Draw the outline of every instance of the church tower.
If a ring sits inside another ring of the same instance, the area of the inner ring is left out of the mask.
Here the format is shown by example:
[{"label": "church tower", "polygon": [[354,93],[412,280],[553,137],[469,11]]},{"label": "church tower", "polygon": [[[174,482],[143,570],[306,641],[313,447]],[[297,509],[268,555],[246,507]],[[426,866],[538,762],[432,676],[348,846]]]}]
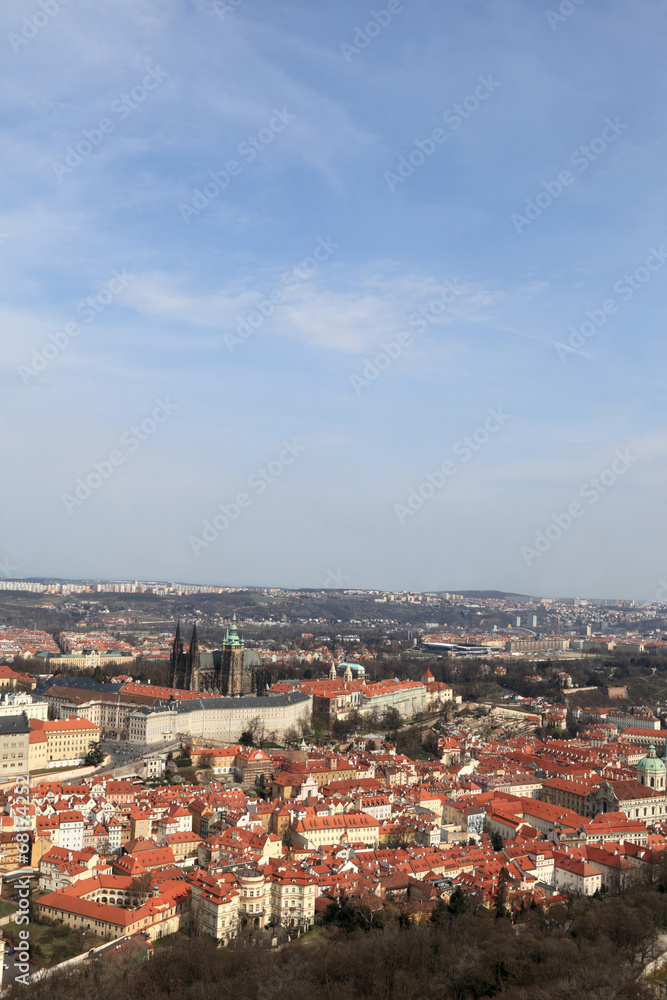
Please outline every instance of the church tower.
[{"label": "church tower", "polygon": [[170,657],[169,684],[170,688],[183,688],[185,685],[186,667],[186,661],[180,629],[180,619],[177,626],[171,653]]},{"label": "church tower", "polygon": [[234,611],[231,626],[227,630],[222,647],[222,668],[223,678],[226,678],[226,696],[238,696],[252,693],[252,678],[246,675],[244,663],[244,644],[242,639],[238,636],[236,615]]},{"label": "church tower", "polygon": [[197,691],[201,690],[200,677],[200,655],[198,645],[197,627],[195,623],[193,629],[187,659],[187,670],[185,688],[191,691]]},{"label": "church tower", "polygon": [[[246,665],[244,641],[239,637],[235,613],[231,624],[227,629],[221,651],[200,651],[197,628],[194,624],[187,654],[185,651],[179,621],[177,626],[170,657],[169,676],[169,687],[196,692],[205,692],[228,696],[264,694],[271,680],[270,672]],[[255,663],[259,659],[255,653]]]}]

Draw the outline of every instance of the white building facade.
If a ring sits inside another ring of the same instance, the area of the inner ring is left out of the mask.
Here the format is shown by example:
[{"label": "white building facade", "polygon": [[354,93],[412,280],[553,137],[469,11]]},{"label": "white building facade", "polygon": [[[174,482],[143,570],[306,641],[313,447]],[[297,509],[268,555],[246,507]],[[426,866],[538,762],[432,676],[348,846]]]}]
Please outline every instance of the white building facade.
[{"label": "white building facade", "polygon": [[131,713],[128,719],[128,737],[130,741],[149,745],[185,735],[231,742],[237,742],[252,720],[260,719],[266,733],[281,739],[289,729],[297,729],[302,722],[310,723],[312,716],[312,696],[299,692],[270,697],[252,697],[195,699],[172,703],[166,708],[141,708]]}]

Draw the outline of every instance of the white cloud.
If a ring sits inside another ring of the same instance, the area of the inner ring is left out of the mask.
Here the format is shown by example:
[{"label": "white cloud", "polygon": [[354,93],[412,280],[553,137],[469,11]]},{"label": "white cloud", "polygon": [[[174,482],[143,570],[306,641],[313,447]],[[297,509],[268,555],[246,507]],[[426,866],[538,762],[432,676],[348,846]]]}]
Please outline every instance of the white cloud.
[{"label": "white cloud", "polygon": [[281,290],[282,298],[260,329],[326,351],[354,354],[362,353],[381,343],[382,339],[410,329],[409,316],[422,306],[428,308],[448,287],[461,290],[443,314],[429,313],[429,328],[460,321],[479,324],[489,320],[489,312],[480,312],[480,306],[490,307],[502,301],[503,295],[495,290],[487,291],[453,281],[447,284],[429,276],[396,273],[396,266],[383,267],[370,263],[360,276],[346,267],[332,262],[312,277],[301,280],[297,287],[282,284],[280,279],[263,279],[261,288],[257,281],[249,278],[244,287],[239,279],[217,292],[197,294],[189,292],[186,278],[173,280],[160,272],[137,277],[128,290],[123,301],[141,313],[221,331],[246,317],[277,288]]}]

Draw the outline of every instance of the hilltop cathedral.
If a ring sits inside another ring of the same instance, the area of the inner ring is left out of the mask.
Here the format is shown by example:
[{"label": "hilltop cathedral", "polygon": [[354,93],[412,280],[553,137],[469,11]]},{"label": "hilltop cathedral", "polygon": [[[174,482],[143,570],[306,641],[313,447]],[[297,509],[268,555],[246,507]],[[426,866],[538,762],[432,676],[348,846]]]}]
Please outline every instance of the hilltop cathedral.
[{"label": "hilltop cathedral", "polygon": [[188,652],[184,652],[183,640],[178,622],[170,658],[169,687],[190,691],[215,693],[224,696],[249,696],[265,693],[258,688],[266,683],[265,672],[257,669],[260,664],[258,655],[253,651],[245,651],[244,644],[237,631],[236,616],[234,612],[231,627],[227,629],[221,651],[199,652],[196,624],[193,629]]}]

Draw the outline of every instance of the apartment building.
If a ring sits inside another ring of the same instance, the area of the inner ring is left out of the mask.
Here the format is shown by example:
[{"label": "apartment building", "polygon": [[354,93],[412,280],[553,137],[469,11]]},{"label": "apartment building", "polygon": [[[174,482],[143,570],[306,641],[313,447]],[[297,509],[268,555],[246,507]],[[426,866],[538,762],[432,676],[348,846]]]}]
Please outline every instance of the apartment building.
[{"label": "apartment building", "polygon": [[270,926],[278,926],[305,931],[315,923],[316,877],[285,865],[274,871],[266,867],[248,866],[221,873],[194,873],[190,876],[192,881],[192,912],[199,929],[225,944],[234,939],[241,929],[263,929]]},{"label": "apartment building", "polygon": [[43,854],[39,862],[39,888],[43,891],[58,891],[63,889],[74,882],[91,876],[93,868],[100,863],[101,859],[95,849],[90,848],[77,851],[55,846]]},{"label": "apartment building", "polygon": [[238,926],[238,890],[234,876],[230,874],[225,876],[197,874],[192,886],[191,906],[194,924],[201,933],[207,934],[224,944],[236,938]]},{"label": "apartment building", "polygon": [[634,865],[619,853],[607,851],[590,845],[587,849],[587,861],[601,875],[601,890],[612,892],[620,892],[630,887],[635,883],[637,873]]},{"label": "apartment building", "polygon": [[317,849],[325,845],[337,845],[344,842],[353,843],[363,843],[365,847],[376,848],[379,844],[379,821],[372,816],[364,813],[350,812],[331,816],[307,817],[297,820],[293,827],[293,840],[295,845],[308,849]]},{"label": "apartment building", "polygon": [[0,871],[13,871],[23,863],[24,856],[19,850],[19,845],[14,832],[0,832]]},{"label": "apartment building", "polygon": [[83,836],[85,823],[83,815],[79,810],[65,810],[56,814],[59,821],[57,840],[57,846],[70,850],[79,852],[83,850]]},{"label": "apartment building", "polygon": [[46,769],[49,763],[48,752],[48,742],[46,734],[42,731],[38,730],[31,730],[29,737],[28,769],[30,773]]},{"label": "apartment building", "polygon": [[46,721],[48,717],[48,703],[35,697],[29,693],[16,690],[11,690],[3,693],[0,697],[0,717],[14,715],[25,712],[29,718],[37,718]]},{"label": "apartment building", "polygon": [[592,895],[601,889],[601,872],[587,862],[569,857],[557,856],[555,863],[555,888],[560,891],[585,895]]},{"label": "apartment building", "polygon": [[385,795],[376,795],[372,796],[358,796],[355,801],[356,808],[378,820],[379,823],[384,823],[391,819],[392,811],[392,804],[390,798]]},{"label": "apartment building", "polygon": [[270,879],[268,896],[270,921],[290,929],[295,928],[305,931],[315,922],[315,901],[317,897],[317,889],[312,876],[302,873],[286,871],[273,874]]},{"label": "apartment building", "polygon": [[660,730],[661,726],[660,720],[648,709],[639,709],[636,713],[632,714],[609,708],[601,709],[587,709],[576,706],[571,710],[575,719],[596,724],[607,724],[615,726],[618,732],[623,732],[628,729],[635,731],[648,731],[651,735],[655,732]]},{"label": "apartment building", "polygon": [[85,719],[74,719],[47,721],[36,719],[30,719],[30,725],[33,730],[45,734],[47,742],[47,767],[59,765],[66,766],[82,764],[91,742],[99,741],[100,735],[100,727]]},{"label": "apartment building", "polygon": [[29,764],[29,747],[30,725],[26,715],[24,711],[20,714],[0,716],[0,782],[7,781],[19,775],[27,775]]},{"label": "apartment building", "polygon": [[272,761],[266,752],[262,749],[238,745],[233,747],[211,749],[194,747],[190,749],[190,757],[194,766],[199,767],[206,765],[216,777],[229,774],[241,782],[257,782],[261,774],[266,780],[270,776],[272,768]]},{"label": "apartment building", "polygon": [[505,646],[505,651],[510,652],[539,652],[553,650],[565,650],[570,648],[570,639],[553,637],[541,639],[519,639],[506,641]]},{"label": "apartment building", "polygon": [[426,710],[429,702],[429,694],[424,683],[413,681],[382,680],[376,683],[366,685],[363,690],[363,697],[361,709],[362,713],[369,714],[375,711],[381,715],[388,709],[394,708],[403,716],[409,718]]},{"label": "apartment building", "polygon": [[601,780],[597,775],[595,779],[571,779],[551,778],[543,781],[541,797],[542,801],[572,810],[582,816],[589,815],[587,811],[590,794],[601,784]]},{"label": "apartment building", "polygon": [[32,676],[18,673],[8,666],[0,664],[0,689],[14,690],[18,688],[30,691],[36,687],[36,681]]}]

